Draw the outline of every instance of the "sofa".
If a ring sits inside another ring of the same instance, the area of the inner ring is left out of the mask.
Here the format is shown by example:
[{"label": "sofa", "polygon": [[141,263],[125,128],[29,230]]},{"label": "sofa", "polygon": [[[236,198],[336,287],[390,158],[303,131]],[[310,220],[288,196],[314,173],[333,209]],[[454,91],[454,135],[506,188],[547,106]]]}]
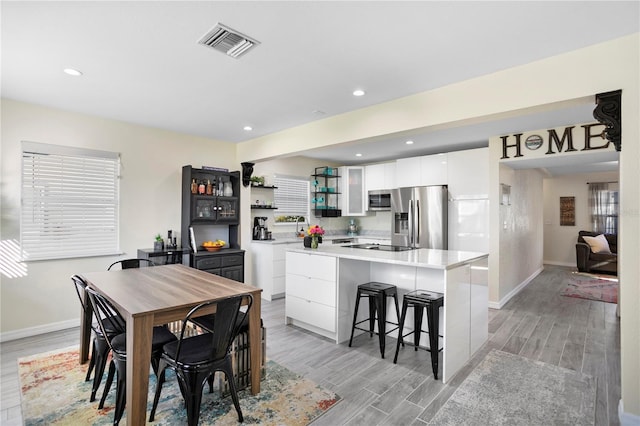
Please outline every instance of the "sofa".
[{"label": "sofa", "polygon": [[[586,231],[579,231],[576,246],[576,259],[578,271],[590,273],[601,273],[617,275],[617,234],[605,234]],[[584,237],[588,237],[585,241]],[[606,246],[608,243],[608,251]],[[604,236],[604,239],[600,235]]]}]

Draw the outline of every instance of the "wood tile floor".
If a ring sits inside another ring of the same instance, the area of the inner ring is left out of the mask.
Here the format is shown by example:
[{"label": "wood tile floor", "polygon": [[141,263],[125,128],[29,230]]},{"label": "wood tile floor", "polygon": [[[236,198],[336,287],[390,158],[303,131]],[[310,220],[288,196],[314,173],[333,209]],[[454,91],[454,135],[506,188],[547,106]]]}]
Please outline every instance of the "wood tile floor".
[{"label": "wood tile floor", "polygon": [[[263,303],[263,317],[267,333],[267,356],[294,371],[306,376],[339,394],[343,400],[313,425],[424,425],[428,422],[488,351],[494,348],[585,373],[597,377],[597,399],[595,425],[618,425],[617,410],[620,394],[620,359],[619,326],[615,305],[561,296],[562,280],[572,269],[547,265],[544,271],[502,309],[489,311],[489,340],[455,378],[445,385],[430,374],[429,353],[424,351],[403,350],[396,365],[392,363],[396,340],[388,338],[385,360],[380,358],[377,339],[362,335],[355,339],[352,349],[345,344],[337,345],[304,330],[284,325],[284,300]],[[16,360],[20,357],[77,344],[79,333],[77,328],[0,344],[1,364],[1,407],[0,425],[22,425]]]}]

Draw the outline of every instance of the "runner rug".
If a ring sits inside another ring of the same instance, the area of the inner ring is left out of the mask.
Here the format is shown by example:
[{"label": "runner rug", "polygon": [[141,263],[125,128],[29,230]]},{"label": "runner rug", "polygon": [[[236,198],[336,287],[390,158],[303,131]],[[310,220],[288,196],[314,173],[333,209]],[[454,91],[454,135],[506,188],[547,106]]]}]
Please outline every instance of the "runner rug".
[{"label": "runner rug", "polygon": [[564,296],[600,301],[611,303],[617,303],[618,299],[618,286],[619,288],[618,278],[614,276],[600,275],[576,272],[574,272],[564,281],[565,287],[560,294]]},{"label": "runner rug", "polygon": [[523,425],[593,425],[595,421],[596,382],[594,378],[575,371],[493,349],[461,384],[429,423],[431,425]]},{"label": "runner rug", "polygon": [[[91,383],[84,381],[88,364],[80,365],[77,346],[18,359],[23,423],[27,425],[104,425],[113,424],[113,413],[115,406],[115,382],[112,387],[103,410],[97,408],[106,377],[104,378],[96,402],[89,402]],[[253,397],[248,390],[240,391],[239,398],[245,424],[285,425],[306,425],[321,415],[341,399],[334,393],[328,391],[272,361],[265,363],[266,376],[261,383],[261,393]],[[163,386],[161,398],[153,425],[167,425],[186,424],[186,409],[173,372],[167,371],[167,380]],[[220,392],[209,393],[205,386],[199,425],[238,425],[238,418],[230,396],[221,399]],[[150,412],[156,383],[155,376],[150,374],[148,408]],[[126,424],[126,411],[120,424]]]}]

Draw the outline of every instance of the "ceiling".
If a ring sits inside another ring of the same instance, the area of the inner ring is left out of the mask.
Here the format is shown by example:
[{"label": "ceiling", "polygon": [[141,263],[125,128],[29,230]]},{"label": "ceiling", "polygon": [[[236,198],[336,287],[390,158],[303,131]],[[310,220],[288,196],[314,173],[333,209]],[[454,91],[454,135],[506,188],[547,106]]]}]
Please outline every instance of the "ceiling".
[{"label": "ceiling", "polygon": [[[494,72],[640,31],[639,2],[590,1],[540,2],[376,1],[372,2],[180,1],[97,2],[93,1],[55,2],[1,1],[2,44],[1,97],[230,142],[240,142],[310,122]],[[488,137],[520,130],[532,130],[592,121],[593,104],[583,104],[553,111],[420,134],[401,134],[304,153],[309,156],[346,164],[369,163],[389,159],[487,145]],[[196,43],[199,39],[219,22],[261,42],[238,60]],[[63,68],[75,68],[84,74],[78,78],[63,74]],[[357,98],[351,93],[360,88],[367,94]],[[366,156],[354,157],[366,144]],[[415,143],[410,146],[403,144],[409,136]]]}]

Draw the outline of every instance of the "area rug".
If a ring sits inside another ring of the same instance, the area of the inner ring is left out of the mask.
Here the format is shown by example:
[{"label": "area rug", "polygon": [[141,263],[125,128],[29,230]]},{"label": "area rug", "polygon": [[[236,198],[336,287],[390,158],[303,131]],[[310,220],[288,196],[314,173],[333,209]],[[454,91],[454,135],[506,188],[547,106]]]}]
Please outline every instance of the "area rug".
[{"label": "area rug", "polygon": [[589,274],[587,273],[573,272],[570,277],[564,280],[565,287],[561,293],[564,296],[600,301],[611,303],[617,303],[618,297],[618,289],[619,285],[617,277],[613,276]]},{"label": "area rug", "polygon": [[[92,383],[84,381],[87,365],[78,365],[78,347],[74,347],[18,359],[22,404],[22,417],[25,425],[103,425],[112,424],[115,401],[115,383],[106,401],[104,409],[98,411],[98,401],[88,402]],[[266,361],[266,377],[261,383],[261,392],[253,397],[247,389],[238,393],[245,424],[284,425],[306,425],[321,415],[341,399],[334,393],[328,391],[272,361]],[[153,425],[169,425],[186,424],[186,410],[174,375],[167,370],[167,377]],[[230,397],[220,398],[220,392],[209,393],[206,387],[203,398],[199,425],[238,425],[237,414]],[[151,408],[156,382],[154,374],[150,374],[148,413]],[[121,424],[125,424],[126,410]],[[102,385],[98,393],[102,395]]]},{"label": "area rug", "polygon": [[595,421],[595,411],[596,383],[594,378],[574,371],[493,349],[485,358],[469,375],[436,414],[429,424],[438,425],[593,425]]}]

